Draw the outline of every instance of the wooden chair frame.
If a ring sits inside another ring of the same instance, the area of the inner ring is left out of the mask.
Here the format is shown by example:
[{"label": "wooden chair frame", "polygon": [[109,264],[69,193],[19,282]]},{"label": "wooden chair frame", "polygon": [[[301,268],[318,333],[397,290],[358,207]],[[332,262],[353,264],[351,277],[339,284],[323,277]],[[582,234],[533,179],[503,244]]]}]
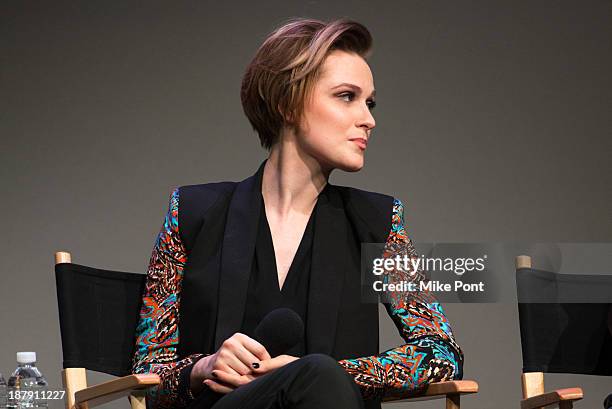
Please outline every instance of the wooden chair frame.
[{"label": "wooden chair frame", "polygon": [[450,381],[433,383],[429,385],[424,394],[413,398],[395,398],[383,399],[383,402],[388,402],[397,401],[406,402],[428,400],[439,399],[444,398],[446,404],[445,409],[460,409],[461,405],[461,395],[473,394],[478,392],[479,387],[477,382],[472,380],[461,380],[459,381]]},{"label": "wooden chair frame", "polygon": [[[92,386],[87,385],[86,368],[66,368],[62,370],[62,378],[63,386],[66,392],[66,409],[87,409],[124,397],[128,397],[131,405],[132,409],[146,409],[145,394],[146,389],[160,384],[160,379],[158,375],[154,374],[149,374],[129,375],[96,385]],[[67,252],[55,252],[55,264],[64,263],[71,263],[71,254]]]},{"label": "wooden chair frame", "polygon": [[[560,409],[573,409],[573,402],[583,398],[583,390],[579,387],[560,389],[549,392],[545,392],[544,383],[544,372],[528,372],[522,374],[522,390],[523,398],[521,401],[521,409],[537,409],[552,405],[558,405]],[[530,256],[522,255],[516,257],[516,270],[523,268],[532,268],[532,261]]]},{"label": "wooden chair frame", "polygon": [[[87,385],[86,368],[64,368],[62,372],[63,386],[66,392],[66,409],[88,409],[124,397],[129,397],[131,409],[146,409],[145,392],[147,388],[157,386],[160,382],[160,377],[155,374],[130,375],[122,377],[100,384],[92,386]],[[462,395],[478,393],[478,385],[476,381],[470,380],[460,380],[435,383],[430,384],[423,395],[409,399],[395,398],[384,399],[384,402],[397,401],[416,401],[445,398],[446,409],[460,409],[460,401]],[[73,262],[70,252],[61,251],[55,253],[55,264]]]}]

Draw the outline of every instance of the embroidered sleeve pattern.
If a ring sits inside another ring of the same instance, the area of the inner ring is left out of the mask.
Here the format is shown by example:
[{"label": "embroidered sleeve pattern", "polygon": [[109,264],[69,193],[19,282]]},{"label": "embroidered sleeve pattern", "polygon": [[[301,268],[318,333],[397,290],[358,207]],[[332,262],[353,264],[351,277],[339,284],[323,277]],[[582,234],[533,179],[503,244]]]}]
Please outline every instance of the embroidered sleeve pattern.
[{"label": "embroidered sleeve pattern", "polygon": [[[405,342],[405,344],[373,356],[339,361],[340,365],[352,376],[366,398],[380,397],[391,398],[409,397],[423,392],[429,383],[438,382],[462,378],[463,353],[455,341],[450,325],[441,306],[429,291],[419,292],[390,292],[386,294],[385,307]],[[407,256],[411,258],[419,258],[404,226],[404,211],[402,202],[395,198],[393,206],[391,230],[384,247],[383,257]],[[385,283],[397,283],[405,281],[418,282],[428,280],[422,270],[408,271],[394,269],[384,274],[383,279]]]},{"label": "embroidered sleeve pattern", "polygon": [[177,187],[172,193],[168,211],[154,247],[149,263],[139,322],[136,331],[136,349],[132,369],[134,374],[153,373],[160,375],[161,382],[158,387],[149,389],[147,396],[148,403],[154,408],[159,409],[184,406],[191,398],[188,385],[181,385],[187,381],[179,375],[202,355],[197,353],[179,361],[177,350],[179,339],[178,325],[179,299],[183,271],[187,258],[184,246],[180,239],[178,219],[179,191]]}]

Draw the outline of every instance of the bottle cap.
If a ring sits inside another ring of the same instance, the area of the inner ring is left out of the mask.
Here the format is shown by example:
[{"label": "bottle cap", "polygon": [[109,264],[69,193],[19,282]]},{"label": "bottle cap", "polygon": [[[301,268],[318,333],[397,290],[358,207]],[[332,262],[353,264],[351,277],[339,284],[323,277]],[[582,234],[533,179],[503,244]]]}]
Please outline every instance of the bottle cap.
[{"label": "bottle cap", "polygon": [[16,359],[19,364],[25,364],[32,363],[36,362],[36,352],[17,352],[16,355]]}]

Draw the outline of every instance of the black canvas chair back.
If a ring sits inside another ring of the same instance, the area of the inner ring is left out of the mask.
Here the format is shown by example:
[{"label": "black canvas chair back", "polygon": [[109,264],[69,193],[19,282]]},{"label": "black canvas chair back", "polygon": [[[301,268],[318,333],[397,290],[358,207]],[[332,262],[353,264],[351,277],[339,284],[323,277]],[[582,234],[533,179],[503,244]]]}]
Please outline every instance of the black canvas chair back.
[{"label": "black canvas chair back", "polygon": [[134,335],[138,321],[142,295],[146,278],[145,274],[138,274],[98,269],[70,263],[58,263],[55,268],[64,368],[84,368],[119,376],[130,375],[135,343]]},{"label": "black canvas chair back", "polygon": [[[129,394],[132,409],[146,409],[145,390],[160,383],[159,375],[153,374],[130,375],[135,343],[134,335],[139,319],[142,294],[144,290],[146,275],[97,269],[71,263],[71,255],[67,252],[57,252],[55,256],[56,262],[56,279],[63,353],[63,379],[66,390],[66,409],[85,408],[108,402]],[[447,409],[460,409],[460,396],[478,393],[478,384],[470,379],[433,383],[415,400],[445,398]],[[85,368],[122,377],[115,380],[88,387],[86,379]]]},{"label": "black canvas chair back", "polygon": [[[611,305],[605,298],[612,298],[612,276],[598,275],[578,275],[560,274],[528,268],[517,268],[516,274],[520,328],[523,360],[523,372],[571,373],[597,375],[612,375],[612,362]],[[594,303],[572,301],[587,301],[589,293],[593,296]]]}]

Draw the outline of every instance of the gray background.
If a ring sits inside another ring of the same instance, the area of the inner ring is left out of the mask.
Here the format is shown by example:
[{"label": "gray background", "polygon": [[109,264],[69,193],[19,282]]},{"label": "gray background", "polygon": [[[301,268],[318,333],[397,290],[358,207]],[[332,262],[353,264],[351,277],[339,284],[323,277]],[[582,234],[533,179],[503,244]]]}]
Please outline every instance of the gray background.
[{"label": "gray background", "polygon": [[[15,350],[35,350],[53,389],[60,386],[61,353],[53,272],[53,251],[64,249],[74,252],[74,262],[120,270],[144,271],[173,186],[222,180],[240,180],[254,172],[265,155],[241,110],[238,90],[244,68],[267,33],[290,16],[351,17],[367,25],[376,42],[371,63],[378,95],[377,126],[367,153],[367,165],[359,174],[332,174],[332,182],[391,194],[405,201],[408,233],[418,242],[543,241],[612,242],[611,190],[612,70],[612,1],[466,2],[444,1],[374,2],[370,1],[246,2],[38,2],[4,1],[0,7],[1,177],[4,192],[0,300],[0,370],[5,374],[14,368]],[[464,400],[466,408],[519,407],[521,360],[516,306],[509,303],[448,305],[446,311],[466,355],[465,378],[478,380],[482,392]],[[610,379],[587,376],[549,375],[547,388],[582,385],[587,396],[579,407],[597,408],[612,386]],[[382,311],[381,348],[401,343],[394,326]],[[442,402],[388,405],[392,407],[441,408]]]}]

